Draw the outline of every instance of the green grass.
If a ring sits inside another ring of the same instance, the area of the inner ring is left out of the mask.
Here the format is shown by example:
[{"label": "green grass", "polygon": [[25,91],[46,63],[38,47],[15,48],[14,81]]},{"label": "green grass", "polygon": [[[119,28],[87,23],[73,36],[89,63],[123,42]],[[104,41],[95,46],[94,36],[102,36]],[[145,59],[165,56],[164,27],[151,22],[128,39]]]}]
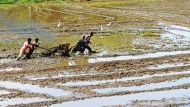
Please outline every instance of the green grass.
[{"label": "green grass", "polygon": [[110,51],[114,52],[119,51],[129,51],[131,48],[132,44],[132,40],[133,36],[129,33],[117,33],[119,34],[114,34],[107,36],[103,36],[99,35],[93,36],[91,42],[92,40],[92,44],[91,44],[93,48],[93,49],[98,50],[104,49]]},{"label": "green grass", "polygon": [[104,0],[98,1],[100,0],[93,0],[95,1],[84,3],[84,4],[89,6],[96,7],[102,7],[117,6],[130,6],[141,5],[145,5],[149,3],[152,3],[158,1],[160,0],[128,0],[124,1],[120,0],[122,1],[114,0]]},{"label": "green grass", "polygon": [[0,9],[8,9],[12,8],[16,6],[15,4],[0,4]]},{"label": "green grass", "polygon": [[8,52],[15,53],[19,52],[20,46],[19,48],[19,44],[16,40],[15,42],[11,41],[12,42],[1,42],[0,45],[0,51],[5,49],[7,53]]},{"label": "green grass", "polygon": [[0,4],[7,4],[20,3],[34,3],[43,2],[45,0],[0,0]]},{"label": "green grass", "polygon": [[141,31],[138,33],[143,34],[143,36],[147,37],[151,37],[160,36],[160,35],[162,31],[160,30],[143,30],[145,31]]},{"label": "green grass", "polygon": [[0,0],[0,4],[7,4],[16,2],[16,0]]}]

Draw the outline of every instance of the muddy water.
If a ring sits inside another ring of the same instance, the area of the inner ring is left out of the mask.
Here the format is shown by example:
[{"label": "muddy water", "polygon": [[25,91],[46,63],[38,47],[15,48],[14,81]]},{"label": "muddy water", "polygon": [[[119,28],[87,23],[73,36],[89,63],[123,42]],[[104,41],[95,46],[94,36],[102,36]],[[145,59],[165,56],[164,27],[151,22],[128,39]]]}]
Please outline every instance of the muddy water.
[{"label": "muddy water", "polygon": [[[0,8],[1,11],[3,11],[3,13],[1,13],[1,17],[2,17],[0,21],[2,27],[6,29],[6,34],[11,35],[19,34],[26,37],[31,36],[29,37],[34,36],[43,37],[43,39],[52,39],[54,34],[49,30],[45,30],[42,26],[38,21],[34,19],[35,14],[33,14],[33,11],[28,8],[31,6],[19,5],[15,5],[15,7],[13,6],[12,8],[6,9],[2,9]],[[14,42],[13,40],[12,42]]]},{"label": "muddy water", "polygon": [[132,56],[133,55],[127,56],[120,56],[114,57],[100,58],[96,58],[88,59],[88,62],[91,63],[106,62],[114,61],[127,60],[141,59],[150,58],[154,58],[166,56],[178,55],[183,54],[190,54],[190,51],[186,50],[188,51],[177,51],[167,52],[163,52],[149,53],[140,55]]},{"label": "muddy water", "polygon": [[137,101],[146,100],[155,100],[168,99],[173,98],[190,97],[189,95],[190,91],[189,89],[179,89],[175,90],[160,91],[152,92],[144,92],[135,94],[123,95],[119,96],[103,97],[94,98],[83,100],[76,101],[64,102],[60,104],[56,104],[51,106],[51,107],[55,107],[72,106],[78,106],[85,107],[94,106],[99,107],[113,105],[127,105],[131,103],[134,101],[139,100]]},{"label": "muddy water", "polygon": [[[36,76],[27,76],[24,78],[31,80],[37,80],[48,79],[55,78],[53,79],[57,78],[70,77],[76,77],[85,76],[98,75],[95,73],[82,73],[78,74],[60,74],[54,75],[50,75],[46,76],[48,75],[38,76],[40,77]],[[106,73],[102,73],[100,74],[104,74]]]},{"label": "muddy water", "polygon": [[66,86],[77,86],[90,85],[94,85],[106,83],[117,82],[127,81],[134,80],[145,79],[153,77],[158,77],[169,76],[174,75],[185,74],[189,74],[190,72],[190,71],[182,71],[180,72],[175,72],[165,73],[159,74],[149,75],[145,75],[138,77],[126,77],[118,79],[106,80],[101,80],[87,81],[82,81],[72,82],[68,82],[64,84],[59,84],[57,85]]},{"label": "muddy water", "polygon": [[171,47],[175,47],[178,46],[182,48],[189,47],[190,35],[189,37],[190,33],[190,29],[189,27],[185,27],[176,25],[170,25],[160,24],[165,26],[165,32],[161,34],[161,39],[164,40],[168,40],[173,44],[175,45]]},{"label": "muddy water", "polygon": [[190,65],[189,61],[188,63],[170,63],[158,65],[152,65],[146,68],[149,69],[162,69],[176,67],[185,66],[189,66]]},{"label": "muddy water", "polygon": [[175,39],[176,41],[179,40],[177,41],[181,40],[186,41],[190,41],[190,28],[181,26],[174,25],[170,25],[169,27],[168,25],[168,29],[166,26],[166,32],[167,30],[170,34],[171,32],[170,36],[165,36],[169,38],[174,38],[175,37],[174,41]]},{"label": "muddy water", "polygon": [[0,102],[0,106],[16,105],[21,104],[26,104],[33,103],[37,102],[48,101],[48,99],[35,97],[33,98],[17,98],[5,99],[7,100],[2,99]]},{"label": "muddy water", "polygon": [[148,90],[162,88],[177,86],[185,84],[189,84],[190,82],[190,78],[180,78],[182,79],[169,81],[167,82],[155,83],[147,84],[140,86],[123,87],[110,88],[98,89],[94,89],[93,91],[104,94],[114,92],[130,91],[137,91]]},{"label": "muddy water", "polygon": [[48,95],[57,97],[62,96],[67,96],[71,95],[71,92],[68,92],[60,89],[52,88],[45,87],[41,87],[37,85],[25,84],[16,82],[2,81],[0,83],[1,88],[2,87],[4,87],[12,89],[17,89],[21,90],[26,91],[37,93],[46,94]]},{"label": "muddy water", "polygon": [[[91,85],[96,85],[102,83],[117,82],[131,80],[140,79],[144,79],[157,76],[164,76],[173,75],[182,74],[186,74],[190,73],[190,71],[181,71],[179,72],[173,72],[160,74],[148,75],[144,75],[141,77],[126,77],[118,79],[108,80],[103,80],[85,81],[70,82],[64,83],[66,84],[61,84],[61,83],[58,85],[67,86],[74,86]],[[65,72],[56,74],[48,75],[29,75],[25,77],[25,79],[34,80],[53,79],[52,78],[56,79],[56,78],[73,77],[87,76],[100,75],[100,74],[104,75],[108,73],[97,73],[94,71],[92,72],[85,73],[80,72],[79,74],[75,73],[69,73]],[[157,69],[155,70],[169,68],[174,67],[187,66],[190,64],[184,64],[180,63],[179,65],[175,63],[176,64],[165,64],[150,66],[146,68],[149,69]],[[124,69],[119,69],[122,70]]]},{"label": "muddy water", "polygon": [[69,22],[74,23],[74,22],[83,20],[85,21],[89,21],[89,19],[92,19],[100,20],[105,19],[100,16],[93,15],[92,16],[95,16],[92,18],[91,16],[84,13],[79,14],[76,12],[65,12],[68,10],[64,9],[63,11],[63,5],[59,7],[57,7],[58,5],[53,6],[43,5],[36,5],[34,6],[30,5],[14,5],[13,7],[6,9],[5,13],[6,13],[7,18],[14,20],[14,22],[22,23],[37,22],[42,24],[46,24],[48,23],[52,25],[58,23],[60,20],[62,25]]},{"label": "muddy water", "polygon": [[[59,17],[59,15],[58,14],[53,14],[46,12],[42,13],[38,12],[38,9],[33,7],[33,6],[20,5],[16,5],[11,8],[5,10],[4,12],[8,19],[12,20],[12,22],[13,20],[15,24],[16,22],[18,26],[20,22],[20,25],[25,23],[27,24],[28,22],[28,24],[33,21],[34,22],[47,22],[45,21],[50,22],[48,21],[52,22],[50,23],[55,22],[56,17],[57,19],[56,15]],[[56,21],[57,22],[59,20],[56,20]],[[63,15],[64,17],[64,14]],[[47,17],[44,17],[45,16]],[[44,20],[45,19],[47,20]]]}]

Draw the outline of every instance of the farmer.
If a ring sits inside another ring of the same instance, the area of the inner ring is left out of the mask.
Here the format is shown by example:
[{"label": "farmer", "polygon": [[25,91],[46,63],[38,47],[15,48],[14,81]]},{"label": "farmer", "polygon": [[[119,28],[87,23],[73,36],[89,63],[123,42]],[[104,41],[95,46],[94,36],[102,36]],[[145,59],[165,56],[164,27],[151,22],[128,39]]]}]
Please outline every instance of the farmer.
[{"label": "farmer", "polygon": [[91,32],[90,35],[85,38],[85,36],[82,36],[84,37],[80,40],[79,41],[74,47],[72,51],[72,52],[76,53],[75,52],[79,51],[80,53],[84,53],[85,49],[88,49],[90,54],[92,51],[91,47],[88,45],[92,42],[90,40],[93,35],[93,32]]},{"label": "farmer", "polygon": [[27,41],[25,41],[21,49],[20,50],[19,57],[18,55],[17,61],[20,60],[21,57],[26,54],[27,49],[33,48],[32,47],[31,43],[32,39],[30,38],[28,38]]},{"label": "farmer", "polygon": [[72,50],[72,52],[76,53],[78,51],[82,53],[84,52],[86,44],[85,37],[84,35],[83,38],[80,40],[78,42],[74,47]]},{"label": "farmer", "polygon": [[31,43],[32,47],[33,48],[30,48],[28,53],[27,53],[25,58],[30,59],[32,54],[33,54],[34,50],[39,47],[39,42],[38,44],[39,39],[37,38],[35,38],[35,41],[32,45]]}]

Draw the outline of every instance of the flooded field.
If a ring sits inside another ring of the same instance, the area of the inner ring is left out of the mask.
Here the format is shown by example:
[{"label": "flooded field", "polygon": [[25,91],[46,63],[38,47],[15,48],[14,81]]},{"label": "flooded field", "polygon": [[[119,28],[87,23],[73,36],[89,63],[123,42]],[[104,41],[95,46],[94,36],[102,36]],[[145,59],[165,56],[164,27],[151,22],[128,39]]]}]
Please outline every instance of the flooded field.
[{"label": "flooded field", "polygon": [[[189,0],[145,0],[141,1],[137,0],[121,1],[99,1],[94,0],[89,2],[63,1],[52,2],[50,1],[39,3],[30,3],[0,4],[0,89],[0,106],[37,107],[45,106],[56,107],[103,107],[128,107],[132,106],[137,107],[163,107],[167,106],[171,107],[188,107],[190,104],[190,43],[190,14]],[[93,49],[94,53],[90,54],[86,50],[83,55],[76,53],[72,53],[67,57],[61,57],[58,55],[43,57],[40,53],[52,47],[58,46],[60,44],[69,43],[72,48],[82,37],[90,34],[90,32],[94,32],[94,35],[91,39],[90,47]],[[31,59],[24,59],[16,61],[20,48],[27,37],[35,38],[38,37],[40,42],[40,47],[35,50]],[[180,9],[175,8],[178,5]]]}]

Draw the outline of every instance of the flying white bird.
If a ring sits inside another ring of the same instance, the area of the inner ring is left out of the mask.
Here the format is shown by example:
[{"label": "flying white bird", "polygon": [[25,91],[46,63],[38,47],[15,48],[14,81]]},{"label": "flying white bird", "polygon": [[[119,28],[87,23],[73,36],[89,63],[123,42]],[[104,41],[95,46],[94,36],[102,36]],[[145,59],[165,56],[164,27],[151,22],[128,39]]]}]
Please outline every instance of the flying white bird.
[{"label": "flying white bird", "polygon": [[167,28],[167,24],[164,29],[166,32]]},{"label": "flying white bird", "polygon": [[59,20],[59,24],[58,22],[57,27],[60,27],[61,23]]},{"label": "flying white bird", "polygon": [[111,22],[106,25],[109,26],[112,24],[112,23]]},{"label": "flying white bird", "polygon": [[103,27],[102,24],[100,28],[101,30],[102,31],[103,31]]},{"label": "flying white bird", "polygon": [[71,60],[72,61],[69,61],[68,65],[73,66],[77,64],[75,62]]}]

